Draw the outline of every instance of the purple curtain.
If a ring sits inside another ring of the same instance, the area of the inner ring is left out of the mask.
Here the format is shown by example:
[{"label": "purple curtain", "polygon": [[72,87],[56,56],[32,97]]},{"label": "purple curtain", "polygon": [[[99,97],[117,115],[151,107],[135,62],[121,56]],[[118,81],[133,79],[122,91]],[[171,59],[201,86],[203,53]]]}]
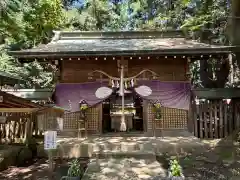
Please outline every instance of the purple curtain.
[{"label": "purple curtain", "polygon": [[86,101],[88,105],[92,106],[99,103],[105,99],[100,99],[96,97],[95,93],[97,89],[103,86],[107,86],[109,84],[105,82],[90,82],[90,83],[70,84],[59,84],[56,86],[55,93],[55,97],[56,105],[61,107],[65,109],[70,111],[75,112],[80,110],[79,102],[82,100],[84,100]]},{"label": "purple curtain", "polygon": [[152,94],[141,98],[148,100],[153,103],[159,102],[162,106],[172,108],[182,109],[185,110],[189,110],[190,96],[191,87],[190,83],[186,82],[162,82],[158,80],[147,80],[143,81],[139,81],[138,83],[139,87],[140,85],[144,85],[150,87],[152,90]]}]

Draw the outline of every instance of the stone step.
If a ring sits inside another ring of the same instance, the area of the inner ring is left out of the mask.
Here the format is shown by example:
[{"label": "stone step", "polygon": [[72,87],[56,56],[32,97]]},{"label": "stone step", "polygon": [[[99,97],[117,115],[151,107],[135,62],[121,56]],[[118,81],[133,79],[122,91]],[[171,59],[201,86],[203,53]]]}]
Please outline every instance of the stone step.
[{"label": "stone step", "polygon": [[139,144],[141,143],[135,142],[128,142],[112,143],[106,142],[108,143],[95,143],[90,145],[93,147],[93,152],[110,151],[120,151],[124,152],[141,151],[153,151],[153,146],[149,143]]},{"label": "stone step", "polygon": [[135,141],[135,139],[129,138],[131,139],[116,137],[117,138],[112,137],[110,138],[105,138],[83,139],[63,139],[60,141],[58,141],[58,149],[57,154],[64,157],[68,158],[81,157],[120,157],[126,155],[130,157],[149,156],[153,156],[155,155],[154,151],[154,147],[151,142],[147,141],[148,140],[142,141]]},{"label": "stone step", "polygon": [[127,179],[136,180],[143,180],[152,178],[156,176],[162,177],[166,177],[167,171],[162,165],[155,160],[149,159],[124,158],[107,158],[105,159],[92,159],[88,166],[88,167],[85,174],[82,179],[83,180],[121,180],[129,180]]},{"label": "stone step", "polygon": [[121,145],[111,146],[111,148],[108,147],[108,148],[100,146],[97,144],[88,144],[83,143],[79,144],[75,144],[71,145],[64,144],[58,147],[58,149],[55,153],[54,156],[61,156],[67,158],[89,157],[99,157],[97,158],[106,157],[120,157],[124,156],[133,157],[155,157],[155,153],[153,149],[149,148],[150,149],[139,148],[135,149],[133,146],[129,145]]},{"label": "stone step", "polygon": [[94,153],[92,154],[92,158],[104,159],[105,158],[117,158],[115,159],[124,158],[128,158],[145,159],[154,159],[155,161],[156,157],[156,156],[154,152],[147,152],[135,151],[129,152],[113,151],[104,151],[106,152]]}]

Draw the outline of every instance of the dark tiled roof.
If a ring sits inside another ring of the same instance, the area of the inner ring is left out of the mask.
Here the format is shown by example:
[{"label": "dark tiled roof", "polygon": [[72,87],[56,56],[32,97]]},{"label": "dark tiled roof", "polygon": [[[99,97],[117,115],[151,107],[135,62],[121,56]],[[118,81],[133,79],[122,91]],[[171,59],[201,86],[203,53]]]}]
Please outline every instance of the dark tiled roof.
[{"label": "dark tiled roof", "polygon": [[232,47],[211,45],[197,42],[198,41],[188,40],[179,35],[172,35],[161,32],[152,32],[146,31],[148,32],[56,32],[51,43],[44,45],[40,45],[34,48],[20,51],[10,52],[12,54],[18,56],[59,56],[63,56],[74,55],[78,56],[85,55],[126,55],[142,53],[163,54],[183,54],[208,53],[225,53],[230,52]]},{"label": "dark tiled roof", "polygon": [[16,89],[18,90],[12,89],[3,89],[1,90],[5,92],[13,95],[19,97],[30,100],[49,100],[47,99],[51,98],[53,91],[50,89]]},{"label": "dark tiled roof", "polygon": [[13,84],[23,83],[24,81],[22,78],[18,77],[6,72],[2,71],[0,71],[0,78],[2,82],[2,84],[15,85]]}]

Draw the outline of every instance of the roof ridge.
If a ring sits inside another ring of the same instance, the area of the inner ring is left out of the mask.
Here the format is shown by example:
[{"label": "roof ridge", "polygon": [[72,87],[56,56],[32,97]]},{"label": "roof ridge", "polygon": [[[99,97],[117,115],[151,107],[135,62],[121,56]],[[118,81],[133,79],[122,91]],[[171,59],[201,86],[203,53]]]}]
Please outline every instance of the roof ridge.
[{"label": "roof ridge", "polygon": [[65,40],[84,39],[135,39],[154,38],[177,38],[182,37],[180,38],[185,38],[183,31],[179,30],[169,30],[167,31],[53,31],[55,35],[53,37],[51,43],[57,42],[59,40]]}]

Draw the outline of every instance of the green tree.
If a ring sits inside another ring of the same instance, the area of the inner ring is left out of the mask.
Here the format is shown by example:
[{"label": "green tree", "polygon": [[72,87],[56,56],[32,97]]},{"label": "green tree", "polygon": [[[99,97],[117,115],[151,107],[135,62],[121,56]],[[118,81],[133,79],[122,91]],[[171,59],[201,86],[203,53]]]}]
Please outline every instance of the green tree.
[{"label": "green tree", "polygon": [[[5,0],[0,2],[3,20],[0,23],[0,43],[4,43],[13,49],[30,48],[36,45],[49,42],[53,30],[57,29],[66,30],[133,30],[151,29],[154,30],[181,29],[192,32],[192,38],[206,42],[222,44],[229,44],[229,40],[226,34],[229,22],[232,22],[231,27],[238,27],[234,22],[238,20],[227,21],[230,11],[228,0],[137,0],[123,1],[125,0],[84,0],[82,6],[76,7],[71,6],[79,0],[41,0],[37,1],[27,0]],[[44,77],[45,76],[51,79],[48,74],[40,75],[48,70],[49,67],[39,67],[35,62],[27,67],[21,67],[27,69],[25,74],[21,76],[28,77],[32,76],[38,78],[29,78],[30,83],[27,85],[29,88],[31,83],[43,86],[48,86],[50,79],[45,82]],[[205,78],[201,75],[203,80],[213,76],[215,72],[215,68],[225,63],[220,64],[204,64],[194,66],[198,73],[204,69],[209,68],[209,74],[205,74]],[[238,5],[237,3],[234,10],[233,8],[234,16],[238,16],[236,10]],[[205,85],[213,83],[216,86],[216,81],[207,83],[205,81]],[[232,28],[231,35],[236,28]],[[210,30],[205,34],[205,29]],[[11,63],[13,67],[15,63]]]},{"label": "green tree", "polygon": [[[40,0],[37,2],[29,0],[24,1],[19,0],[18,3],[14,1],[13,5],[11,1],[6,1],[5,6],[0,7],[4,7],[4,11],[2,20],[0,23],[0,37],[2,37],[2,42],[5,43],[0,51],[0,67],[9,67],[2,70],[14,74],[18,71],[18,75],[29,81],[24,85],[27,87],[45,87],[52,86],[52,81],[53,77],[51,72],[47,66],[47,68],[35,62],[30,64],[26,64],[23,66],[16,62],[10,57],[6,55],[4,49],[8,48],[15,49],[30,48],[41,43],[45,43],[49,42],[53,30],[62,28],[65,17],[61,2],[60,0]],[[49,68],[52,70],[55,68]]]}]

